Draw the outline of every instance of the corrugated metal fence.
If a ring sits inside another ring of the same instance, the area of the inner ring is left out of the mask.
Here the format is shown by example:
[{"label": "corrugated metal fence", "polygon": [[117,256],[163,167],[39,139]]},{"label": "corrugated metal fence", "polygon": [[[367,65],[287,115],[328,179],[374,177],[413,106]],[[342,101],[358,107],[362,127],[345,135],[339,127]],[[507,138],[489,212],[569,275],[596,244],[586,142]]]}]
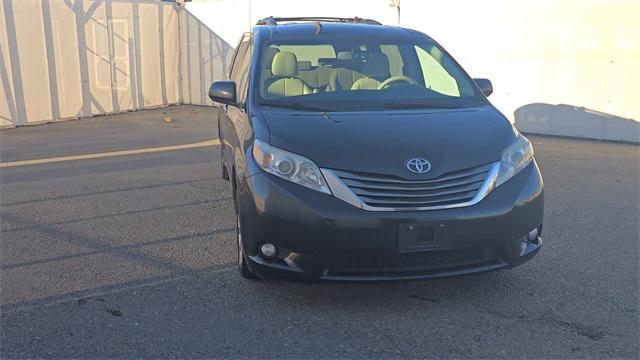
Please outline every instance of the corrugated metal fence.
[{"label": "corrugated metal fence", "polygon": [[179,103],[211,104],[204,94],[212,80],[222,78],[232,52],[232,47],[183,9],[174,4],[152,0],[0,0],[0,118],[0,125],[11,126],[112,113]]},{"label": "corrugated metal fence", "polygon": [[214,105],[207,95],[208,89],[212,81],[223,79],[233,54],[234,48],[194,16],[187,9],[179,13],[180,21],[181,69],[182,78],[181,85],[182,102],[187,104],[208,105]]}]

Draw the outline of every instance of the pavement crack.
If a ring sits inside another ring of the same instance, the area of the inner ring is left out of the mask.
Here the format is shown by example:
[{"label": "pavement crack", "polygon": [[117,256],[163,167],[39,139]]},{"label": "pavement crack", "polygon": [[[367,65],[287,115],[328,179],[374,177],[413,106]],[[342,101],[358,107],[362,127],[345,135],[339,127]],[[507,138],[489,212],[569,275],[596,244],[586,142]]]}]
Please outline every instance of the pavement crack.
[{"label": "pavement crack", "polygon": [[105,310],[110,314],[115,317],[119,317],[123,315],[123,312],[117,309],[111,307],[107,305],[105,300],[101,297],[85,297],[77,299],[76,303],[81,306],[84,305],[88,304],[92,302],[98,302],[103,304]]},{"label": "pavement crack", "polygon": [[552,320],[557,324],[567,328],[579,335],[590,338],[591,340],[598,341],[608,334],[603,330],[595,326],[587,325],[579,323],[575,323],[566,321],[556,320]]},{"label": "pavement crack", "polygon": [[606,331],[596,326],[553,319],[548,319],[543,317],[537,318],[532,318],[525,314],[509,314],[493,311],[489,311],[488,313],[501,318],[516,321],[557,325],[578,335],[586,337],[592,340],[597,341],[608,335]]},{"label": "pavement crack", "polygon": [[435,303],[440,303],[440,301],[439,300],[423,296],[416,294],[410,294],[408,297],[412,299],[416,299],[417,300],[430,302]]},{"label": "pavement crack", "polygon": [[90,302],[95,301],[104,303],[105,301],[103,298],[99,297],[85,297],[77,299],[77,303],[79,305],[84,305]]},{"label": "pavement crack", "polygon": [[114,309],[106,308],[107,312],[116,317],[119,317],[123,315],[124,314],[120,311],[116,309]]}]

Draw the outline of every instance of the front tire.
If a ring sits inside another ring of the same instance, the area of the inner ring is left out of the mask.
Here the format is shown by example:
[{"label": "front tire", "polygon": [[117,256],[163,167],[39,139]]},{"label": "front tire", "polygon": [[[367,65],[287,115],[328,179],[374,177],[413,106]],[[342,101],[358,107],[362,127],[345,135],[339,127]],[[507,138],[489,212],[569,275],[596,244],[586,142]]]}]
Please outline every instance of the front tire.
[{"label": "front tire", "polygon": [[227,181],[230,181],[230,178],[229,173],[226,166],[225,167],[224,154],[224,148],[225,147],[221,146],[220,155],[221,162],[221,166],[222,178]]},{"label": "front tire", "polygon": [[255,279],[256,277],[249,268],[247,264],[247,259],[243,249],[242,238],[242,228],[239,211],[239,202],[237,196],[237,192],[234,185],[235,213],[236,211],[236,234],[237,256],[237,264],[239,273],[245,278],[250,279]]}]

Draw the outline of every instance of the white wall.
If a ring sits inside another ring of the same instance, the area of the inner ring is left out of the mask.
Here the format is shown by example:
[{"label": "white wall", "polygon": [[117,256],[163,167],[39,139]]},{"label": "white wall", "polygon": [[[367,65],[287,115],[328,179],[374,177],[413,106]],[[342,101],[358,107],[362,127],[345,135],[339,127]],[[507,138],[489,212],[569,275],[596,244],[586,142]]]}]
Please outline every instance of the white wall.
[{"label": "white wall", "polygon": [[[401,25],[425,32],[442,44],[464,67],[472,76],[490,78],[496,89],[490,100],[522,130],[529,132],[640,142],[640,65],[640,0],[493,0],[489,1],[465,0],[432,1],[426,0],[401,0]],[[328,0],[317,2],[289,0],[196,0],[185,7],[234,47],[242,32],[248,31],[256,20],[268,16],[357,16],[374,18],[386,24],[397,25],[397,13],[388,0]]]},{"label": "white wall", "polygon": [[[356,16],[373,18],[387,24],[397,24],[397,13],[388,0],[326,0],[318,2],[291,0],[203,0],[186,4],[186,11],[179,10],[174,4],[152,0],[0,0],[0,125],[18,125],[181,103],[212,105],[206,94],[210,82],[223,78],[235,45],[243,32],[249,31],[258,19],[270,16]],[[435,38],[474,76],[491,78],[496,89],[490,100],[522,130],[530,132],[640,142],[640,56],[640,0],[540,0],[536,1],[500,0],[485,1],[469,0],[430,1],[426,0],[401,0],[401,25],[423,31]]]},{"label": "white wall", "polygon": [[194,16],[192,12],[188,11],[180,11],[179,19],[180,29],[180,62],[182,102],[187,104],[210,105],[214,104],[207,96],[209,86],[214,81],[224,78],[233,54],[234,48],[217,33],[213,31]]},{"label": "white wall", "polygon": [[402,0],[402,25],[426,32],[443,45],[473,77],[487,77],[493,81],[495,92],[489,99],[522,130],[531,132],[640,142],[640,90],[640,0],[572,0],[502,1],[453,0],[438,2],[419,0]]},{"label": "white wall", "polygon": [[333,0],[311,1],[287,0],[200,0],[184,4],[186,9],[230,44],[235,47],[243,33],[250,31],[258,20],[269,16],[280,17],[322,16],[335,17],[358,17],[375,19],[384,23],[397,24],[397,13],[395,8],[389,6],[389,0]]},{"label": "white wall", "polygon": [[179,73],[178,10],[174,4],[148,0],[0,0],[0,125],[20,125],[61,119],[82,117],[180,103]]}]

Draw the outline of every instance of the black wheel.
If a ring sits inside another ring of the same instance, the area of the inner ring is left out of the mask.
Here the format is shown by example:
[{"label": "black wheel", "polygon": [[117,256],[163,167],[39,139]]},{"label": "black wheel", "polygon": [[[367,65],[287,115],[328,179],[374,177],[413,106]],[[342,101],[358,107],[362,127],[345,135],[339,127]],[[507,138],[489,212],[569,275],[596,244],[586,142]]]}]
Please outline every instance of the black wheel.
[{"label": "black wheel", "polygon": [[221,164],[222,178],[227,181],[229,181],[230,180],[229,173],[227,170],[227,167],[225,166],[224,157],[224,147],[221,146],[220,154]]},{"label": "black wheel", "polygon": [[223,164],[222,167],[222,179],[228,181],[230,180],[229,177],[226,167]]},{"label": "black wheel", "polygon": [[235,210],[236,216],[236,233],[237,255],[237,260],[238,270],[241,275],[245,278],[250,279],[255,279],[256,277],[251,271],[248,267],[247,262],[246,256],[244,253],[242,241],[242,230],[240,217],[238,207],[237,195],[234,187]]}]

